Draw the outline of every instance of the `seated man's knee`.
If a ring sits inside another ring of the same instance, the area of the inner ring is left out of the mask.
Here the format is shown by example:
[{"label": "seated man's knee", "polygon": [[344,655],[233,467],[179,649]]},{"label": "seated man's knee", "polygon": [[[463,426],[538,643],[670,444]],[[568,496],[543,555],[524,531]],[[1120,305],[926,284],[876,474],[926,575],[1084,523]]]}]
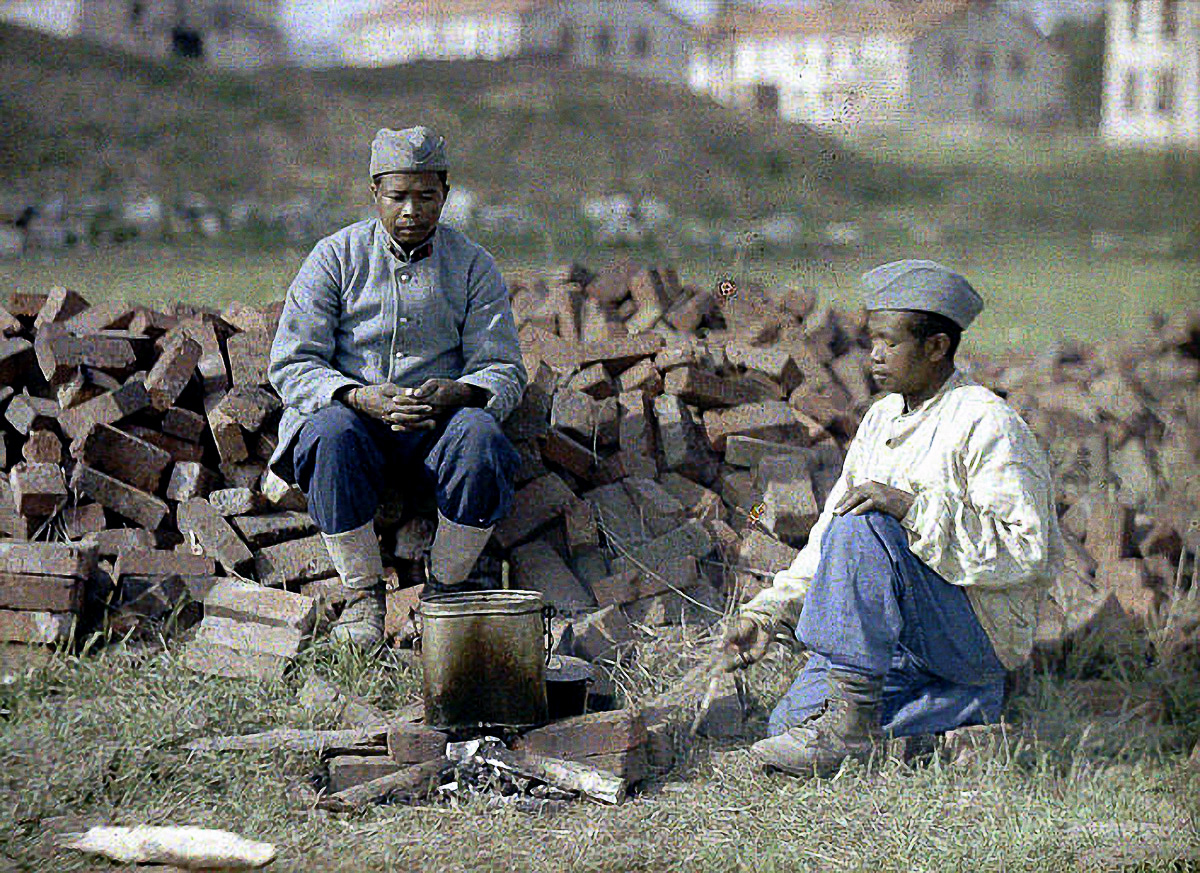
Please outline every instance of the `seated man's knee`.
[{"label": "seated man's knee", "polygon": [[306,420],[301,433],[301,442],[314,451],[323,452],[336,452],[348,449],[356,449],[371,439],[361,419],[352,411],[343,406],[335,404],[318,411]]},{"label": "seated man's knee", "polygon": [[898,520],[888,514],[876,511],[870,511],[860,515],[848,514],[833,517],[826,532],[823,544],[836,545],[840,543],[859,542],[865,537],[869,538],[903,536],[903,529]]},{"label": "seated man's knee", "polygon": [[455,413],[447,428],[447,440],[451,451],[464,457],[476,459],[515,456],[515,451],[496,419],[490,413],[478,408],[463,408]]}]

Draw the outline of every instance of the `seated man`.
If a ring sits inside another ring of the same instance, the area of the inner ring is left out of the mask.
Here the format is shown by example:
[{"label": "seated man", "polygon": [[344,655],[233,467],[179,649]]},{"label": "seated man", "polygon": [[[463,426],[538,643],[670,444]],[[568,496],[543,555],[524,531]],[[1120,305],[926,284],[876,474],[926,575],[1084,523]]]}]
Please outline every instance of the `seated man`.
[{"label": "seated man", "polygon": [[895,736],[944,732],[961,726],[997,721],[1003,704],[1005,670],[1017,667],[1030,653],[1039,608],[1063,552],[1047,460],[1027,426],[1005,402],[955,368],[954,355],[962,333],[984,305],[966,279],[931,261],[910,260],[883,265],[865,274],[872,375],[880,388],[890,393],[870,407],[848,449],[843,470],[806,545],[790,567],[774,576],[773,585],[744,605],[726,633],[726,670],[760,661],[776,634],[794,635],[811,653],[805,668],[770,716],[769,737],[751,748],[766,766],[797,775],[832,775],[846,758],[868,759],[885,733]]},{"label": "seated man", "polygon": [[509,510],[519,457],[498,425],[519,403],[527,381],[506,286],[491,255],[458,231],[438,223],[448,190],[443,139],[424,127],[380,131],[373,142],[370,165],[371,189],[378,217],[350,225],[318,243],[291,284],[272,350],[269,377],[286,405],[272,467],[300,485],[344,586],[354,591],[330,635],[370,649],[382,642],[384,611],[381,555],[373,526],[383,476],[434,491],[438,508],[438,526],[427,564],[425,594],[461,589],[498,520]]}]

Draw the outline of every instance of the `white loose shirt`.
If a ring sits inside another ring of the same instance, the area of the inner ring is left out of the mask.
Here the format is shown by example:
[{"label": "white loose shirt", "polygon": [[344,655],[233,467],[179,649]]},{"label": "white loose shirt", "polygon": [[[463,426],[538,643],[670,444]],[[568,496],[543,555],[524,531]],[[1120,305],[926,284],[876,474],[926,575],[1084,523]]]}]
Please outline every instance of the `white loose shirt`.
[{"label": "white loose shirt", "polygon": [[914,502],[902,521],[913,553],[947,582],[964,587],[976,615],[1003,664],[1012,670],[1031,652],[1039,607],[1059,569],[1063,553],[1048,459],[1024,421],[998,396],[956,370],[933,398],[906,414],[902,395],[892,393],[876,402],[867,412],[849,448],[843,469],[807,542],[790,567],[776,574],[771,585],[742,608],[769,620],[796,621],[820,559],[820,541],[833,516],[833,509],[850,487],[874,481],[915,494]]}]

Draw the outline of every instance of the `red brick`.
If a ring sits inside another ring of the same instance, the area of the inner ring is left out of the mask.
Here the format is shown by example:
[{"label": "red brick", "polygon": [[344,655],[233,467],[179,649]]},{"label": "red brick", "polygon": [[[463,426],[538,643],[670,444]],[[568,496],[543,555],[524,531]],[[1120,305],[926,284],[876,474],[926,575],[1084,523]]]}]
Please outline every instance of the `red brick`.
[{"label": "red brick", "polygon": [[120,552],[113,570],[113,576],[118,579],[126,575],[145,576],[211,576],[215,574],[215,563],[211,557],[173,550],[135,549]]},{"label": "red brick", "polygon": [[191,442],[166,434],[145,426],[123,424],[120,429],[168,453],[174,463],[199,463],[204,457],[204,447],[196,442]]},{"label": "red brick", "polygon": [[674,329],[687,334],[694,333],[699,326],[716,307],[717,302],[714,296],[706,291],[699,291],[675,302],[665,315],[664,320]]},{"label": "red brick", "polygon": [[419,605],[421,591],[424,585],[417,585],[404,588],[398,588],[387,591],[385,598],[385,638],[392,639],[402,632]]},{"label": "red brick", "polygon": [[635,391],[642,392],[651,398],[663,392],[663,379],[653,361],[645,359],[635,364],[620,374],[619,379],[619,388],[621,393]]},{"label": "red brick", "polygon": [[211,505],[224,517],[228,518],[232,516],[247,515],[267,507],[267,500],[262,494],[245,487],[239,487],[214,490],[205,497]]},{"label": "red brick", "polygon": [[0,337],[0,385],[16,385],[37,365],[34,353],[34,345],[27,340],[19,337]]},{"label": "red brick", "polygon": [[588,481],[594,476],[600,461],[599,456],[583,445],[559,430],[552,428],[548,432],[542,445],[541,456],[548,463],[555,464],[578,478]]},{"label": "red brick", "polygon": [[161,411],[169,409],[176,401],[196,371],[203,353],[201,345],[185,332],[181,331],[170,336],[163,349],[161,355],[146,377],[145,385],[154,408]]},{"label": "red brick", "polygon": [[629,286],[631,296],[637,306],[636,314],[626,323],[630,333],[637,333],[651,329],[665,311],[667,302],[661,279],[656,271],[651,269],[640,269],[632,276]]},{"label": "red brick", "polygon": [[574,637],[572,645],[572,654],[590,661],[616,661],[634,639],[635,632],[624,615],[617,606],[608,606],[572,621]]},{"label": "red brick", "polygon": [[1121,559],[1121,560],[1101,562],[1096,572],[1096,582],[1101,590],[1110,590],[1115,594],[1122,609],[1129,615],[1143,622],[1151,621],[1157,614],[1159,605],[1159,594],[1151,585],[1145,565],[1140,559]]},{"label": "red brick", "polygon": [[657,334],[650,333],[633,336],[621,337],[595,343],[582,343],[578,345],[579,365],[586,366],[596,363],[602,363],[610,373],[619,373],[645,358],[651,358],[664,346],[664,338]]},{"label": "red brick", "polygon": [[29,463],[62,464],[62,442],[55,433],[49,430],[39,429],[30,432],[22,447],[22,458]]},{"label": "red brick", "polygon": [[107,392],[120,389],[122,382],[114,377],[101,371],[80,369],[76,371],[62,384],[57,387],[56,394],[60,407],[65,410],[74,408]]},{"label": "red brick", "polygon": [[61,516],[67,538],[73,540],[79,540],[89,534],[101,531],[106,528],[106,519],[103,507],[95,503],[90,503],[64,509]]},{"label": "red brick", "polygon": [[664,380],[664,391],[668,394],[679,396],[684,402],[704,408],[731,406],[754,402],[762,399],[762,392],[756,385],[720,376],[689,366],[674,369],[667,373]]},{"label": "red brick", "polygon": [[222,462],[230,462],[234,463],[245,460],[249,457],[249,452],[245,443],[241,428],[232,416],[229,409],[223,402],[224,398],[217,395],[211,395],[206,400],[206,413],[211,433],[216,444]]},{"label": "red brick", "polygon": [[617,754],[645,746],[649,740],[645,720],[640,711],[628,709],[594,713],[559,720],[548,725],[522,734],[512,743],[515,750],[588,764],[596,756]]},{"label": "red brick", "polygon": [[10,293],[6,305],[6,309],[15,316],[34,319],[50,295],[44,292],[22,292],[18,291]]},{"label": "red brick", "polygon": [[403,766],[386,756],[374,755],[337,755],[329,760],[328,766],[329,778],[327,789],[327,794],[335,794],[365,783],[399,772]]},{"label": "red brick", "polygon": [[711,455],[705,439],[689,410],[678,397],[664,394],[653,399],[659,446],[663,457],[663,467],[667,470],[679,472],[698,482],[709,482],[716,474],[716,459]]},{"label": "red brick", "polygon": [[439,758],[444,754],[448,739],[446,734],[418,724],[400,723],[392,723],[388,730],[388,757],[394,763],[407,765],[421,763]]},{"label": "red brick", "polygon": [[578,344],[569,342],[541,328],[531,325],[527,325],[520,330],[519,338],[527,371],[532,373],[536,370],[538,362],[543,362],[557,372],[567,374],[575,371],[580,366]]},{"label": "red brick", "polygon": [[588,395],[596,399],[602,399],[613,396],[616,392],[616,385],[613,379],[601,364],[593,364],[573,376],[568,384],[568,388]]},{"label": "red brick", "polygon": [[163,414],[161,427],[164,434],[189,442],[199,443],[207,427],[207,422],[204,416],[191,410],[178,407],[172,407]]},{"label": "red brick", "polygon": [[84,297],[73,290],[62,286],[56,286],[51,288],[35,315],[33,325],[35,332],[40,333],[49,325],[67,320],[88,309],[90,304]]},{"label": "red brick", "polygon": [[310,516],[306,512],[281,512],[258,516],[240,517],[231,520],[232,524],[253,548],[260,548],[291,539],[308,536],[316,532],[316,527]]},{"label": "red brick", "polygon": [[305,635],[293,628],[273,626],[250,621],[242,621],[222,616],[206,615],[197,630],[194,639],[209,643],[228,647],[239,651],[265,654],[287,659],[295,658],[305,640]]},{"label": "red brick", "polygon": [[786,349],[778,347],[757,347],[736,343],[731,343],[726,346],[726,353],[730,362],[740,367],[766,375],[787,395],[801,383],[803,377],[799,368]]},{"label": "red brick", "polygon": [[51,515],[67,500],[67,489],[62,469],[58,464],[19,462],[9,472],[9,480],[16,509],[21,515],[43,518]]},{"label": "red brick", "polygon": [[335,576],[336,572],[322,539],[317,535],[298,540],[286,541],[262,548],[254,557],[258,578],[262,584],[272,587],[285,587],[303,582]]},{"label": "red brick", "polygon": [[175,327],[180,319],[176,316],[144,307],[137,307],[128,327],[130,333],[141,334],[151,338],[158,338]]},{"label": "red brick", "polygon": [[65,576],[88,579],[96,566],[96,552],[94,548],[64,543],[24,543],[0,542],[0,572],[19,574]]},{"label": "red brick", "polygon": [[581,499],[568,506],[564,513],[564,531],[568,553],[573,557],[585,551],[599,548],[599,536],[597,523],[592,506]]},{"label": "red brick", "polygon": [[154,549],[156,541],[154,534],[146,530],[135,528],[113,528],[87,534],[83,539],[84,545],[95,550],[100,557],[115,558],[123,551],[140,549],[145,550]]},{"label": "red brick", "polygon": [[232,382],[235,387],[244,387],[253,388],[269,384],[267,376],[273,334],[265,331],[254,330],[241,332],[229,337],[226,344]]},{"label": "red brick", "polygon": [[172,461],[171,456],[160,448],[107,424],[97,424],[72,449],[72,454],[80,461],[96,470],[114,477],[139,490],[151,493],[157,491],[163,473]]},{"label": "red brick", "polygon": [[530,372],[530,377],[520,404],[513,411],[504,422],[504,432],[510,439],[517,440],[539,437],[546,433],[552,402],[557,380],[554,370],[547,364],[540,362]]},{"label": "red brick", "polygon": [[635,269],[632,264],[622,263],[613,266],[599,274],[585,285],[585,293],[590,297],[602,303],[615,304],[619,303],[629,295],[629,284]]},{"label": "red brick", "polygon": [[18,642],[50,645],[63,642],[69,639],[75,623],[74,613],[54,613],[39,611],[20,611],[0,610],[0,642]]},{"label": "red brick", "polygon": [[219,616],[273,626],[291,628],[303,634],[311,633],[316,615],[316,603],[313,598],[251,583],[234,580],[220,580],[210,591],[205,599],[205,615]]},{"label": "red brick", "polygon": [[562,610],[575,609],[594,605],[594,600],[556,551],[543,540],[537,540],[516,548],[512,554],[513,573],[516,587],[541,592],[547,602]]},{"label": "red brick", "polygon": [[255,558],[249,549],[230,525],[208,501],[202,498],[194,498],[180,504],[177,509],[177,522],[180,533],[194,536],[205,553],[218,561],[227,572],[234,573],[246,569]]},{"label": "red brick", "polygon": [[134,378],[115,391],[108,392],[71,409],[61,412],[60,423],[63,430],[71,439],[80,439],[96,424],[114,424],[135,413],[142,411],[150,406],[150,398],[141,379]]},{"label": "red brick", "polygon": [[83,585],[80,579],[72,577],[10,573],[0,572],[0,608],[14,610],[24,610],[50,612],[72,612],[78,610],[82,601]]},{"label": "red brick", "polygon": [[69,333],[84,335],[106,330],[120,330],[128,327],[135,310],[123,300],[115,299],[91,306],[61,323]]},{"label": "red brick", "polygon": [[46,331],[39,335],[35,342],[35,353],[43,376],[54,387],[68,380],[77,368],[84,366],[102,370],[121,377],[127,376],[135,370],[136,360],[133,347],[127,338],[98,334],[80,336],[59,332]]},{"label": "red brick", "polygon": [[1093,500],[1084,544],[1088,552],[1098,564],[1117,562],[1131,554],[1131,547],[1133,515],[1131,510],[1114,501],[1098,499]]},{"label": "red brick", "polygon": [[704,414],[704,426],[710,442],[716,451],[723,451],[726,439],[735,434],[772,440],[791,441],[803,446],[811,445],[825,434],[820,425],[780,401],[767,401],[762,403],[745,404],[726,410],[710,410]]},{"label": "red brick", "polygon": [[628,554],[617,558],[612,565],[613,574],[618,574],[627,570],[640,570],[648,577],[644,585],[648,588],[659,585],[659,591],[666,590],[670,587],[685,588],[697,582],[696,560],[707,556],[712,551],[712,541],[702,523],[692,520],[643,545],[630,549]]},{"label": "red brick", "polygon": [[503,549],[510,549],[525,541],[562,514],[565,508],[576,500],[575,496],[559,476],[550,474],[533,481],[517,492],[510,513],[495,527],[494,538]]},{"label": "red brick", "polygon": [[0,335],[5,337],[14,336],[22,332],[23,327],[20,321],[10,313],[4,307],[0,306]]},{"label": "red brick", "polygon": [[254,307],[239,301],[231,301],[222,312],[221,316],[222,320],[238,330],[248,332],[257,331],[274,334],[277,322],[276,317],[260,308]]},{"label": "red brick", "polygon": [[112,477],[79,463],[73,471],[71,483],[72,488],[120,515],[150,530],[157,530],[170,511],[165,502],[152,495],[137,489]]},{"label": "red brick", "polygon": [[34,430],[51,428],[58,422],[60,415],[60,408],[55,400],[22,394],[18,394],[12,398],[5,411],[5,418],[16,431],[26,436]]},{"label": "red brick", "polygon": [[832,362],[831,369],[842,386],[849,392],[852,404],[857,409],[863,409],[869,405],[872,395],[872,387],[867,372],[869,363],[865,352],[856,352],[843,355]]},{"label": "red brick", "polygon": [[281,401],[272,393],[262,388],[234,387],[220,401],[219,405],[228,417],[247,431],[254,432],[262,428],[269,416],[281,408]]},{"label": "red brick", "polygon": [[202,353],[197,366],[200,373],[202,386],[206,395],[224,391],[229,387],[229,377],[221,347],[221,343],[217,328],[217,324],[212,316],[198,316],[181,320],[177,329],[185,332],[201,345]]},{"label": "red brick", "polygon": [[653,416],[650,398],[642,391],[632,391],[620,394],[618,401],[620,413],[619,426],[619,443],[623,452],[628,452],[633,460],[633,474],[651,478],[657,475],[657,447],[653,426]]}]

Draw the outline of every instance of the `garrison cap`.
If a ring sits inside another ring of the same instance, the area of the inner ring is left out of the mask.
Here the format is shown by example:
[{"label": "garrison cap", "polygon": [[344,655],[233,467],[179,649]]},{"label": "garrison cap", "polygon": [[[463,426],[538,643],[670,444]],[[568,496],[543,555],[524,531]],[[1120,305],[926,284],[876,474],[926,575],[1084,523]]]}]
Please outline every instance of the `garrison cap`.
[{"label": "garrison cap", "polygon": [[908,259],[882,265],[864,273],[861,280],[865,291],[865,306],[868,311],[885,309],[914,310],[935,313],[946,317],[965,330],[982,310],[984,305],[980,296],[964,277],[931,260]]},{"label": "garrison cap", "polygon": [[447,170],[444,138],[423,126],[400,130],[380,129],[375,136],[371,150],[370,173],[372,178],[385,173],[404,172],[434,172]]}]

